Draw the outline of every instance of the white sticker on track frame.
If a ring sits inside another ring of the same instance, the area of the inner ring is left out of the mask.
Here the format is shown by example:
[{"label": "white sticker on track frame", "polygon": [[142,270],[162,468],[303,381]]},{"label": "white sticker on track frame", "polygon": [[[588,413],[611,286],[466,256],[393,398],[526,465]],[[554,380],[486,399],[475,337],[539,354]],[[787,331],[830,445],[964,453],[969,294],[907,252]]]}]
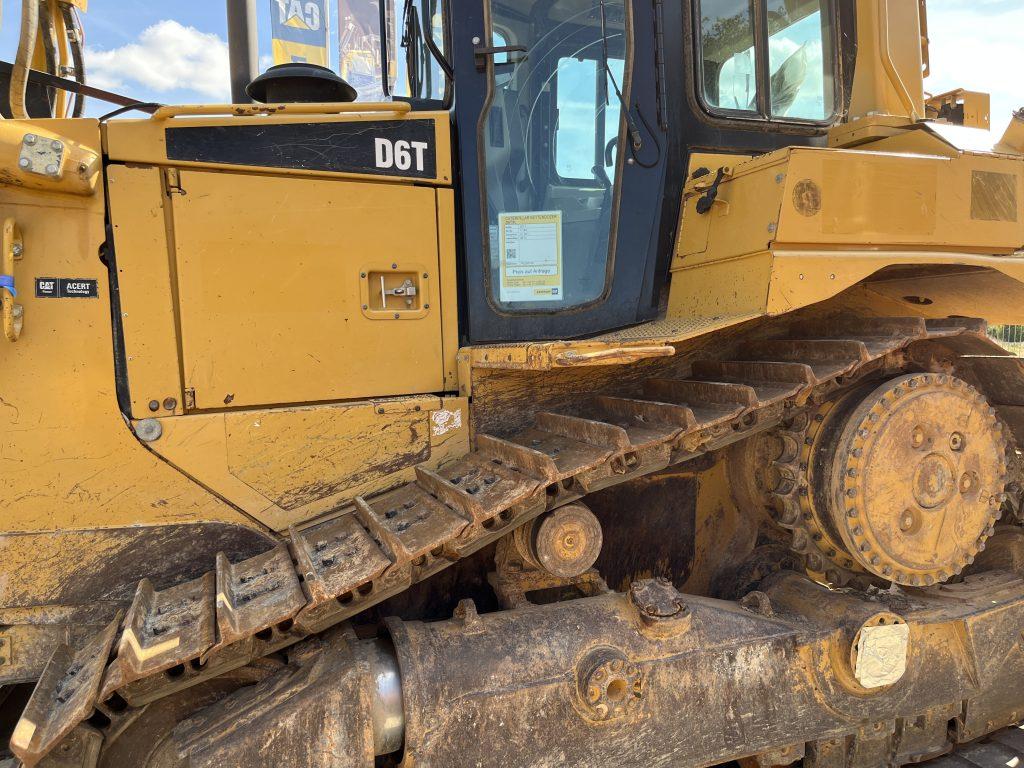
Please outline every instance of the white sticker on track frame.
[{"label": "white sticker on track frame", "polygon": [[462,425],[462,417],[461,410],[439,410],[432,413],[431,417],[432,423],[432,431],[434,436],[439,437],[455,430],[461,429]]}]

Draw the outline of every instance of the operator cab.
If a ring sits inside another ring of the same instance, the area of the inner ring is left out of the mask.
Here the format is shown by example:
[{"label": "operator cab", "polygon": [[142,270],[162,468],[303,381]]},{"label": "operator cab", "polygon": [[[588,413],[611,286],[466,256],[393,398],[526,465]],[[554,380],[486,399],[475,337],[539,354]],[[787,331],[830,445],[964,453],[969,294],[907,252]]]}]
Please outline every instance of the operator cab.
[{"label": "operator cab", "polygon": [[[474,343],[581,337],[636,324],[658,316],[678,224],[682,192],[693,154],[758,154],[789,145],[823,142],[826,130],[839,118],[853,71],[852,10],[831,0],[489,0],[376,0],[362,4],[378,15],[383,35],[350,35],[343,44],[342,75],[358,86],[360,100],[404,99],[418,109],[452,108],[457,187],[463,341]],[[372,77],[367,50],[382,49],[389,77]],[[710,157],[708,171],[714,172],[724,161]]]}]

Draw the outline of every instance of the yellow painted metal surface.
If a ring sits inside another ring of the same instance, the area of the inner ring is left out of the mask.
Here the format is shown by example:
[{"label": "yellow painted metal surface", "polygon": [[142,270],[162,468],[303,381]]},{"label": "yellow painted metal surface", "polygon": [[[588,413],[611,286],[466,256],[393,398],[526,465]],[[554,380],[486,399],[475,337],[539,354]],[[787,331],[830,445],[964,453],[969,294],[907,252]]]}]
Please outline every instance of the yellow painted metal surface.
[{"label": "yellow painted metal surface", "polygon": [[[697,203],[709,188],[705,180],[691,180],[687,187],[681,234],[672,266],[673,276],[669,299],[669,316],[681,318],[713,314],[782,313],[828,299],[885,268],[897,265],[967,265],[996,270],[1024,281],[1024,261],[1015,257],[1024,246],[1024,162],[1011,157],[957,150],[926,131],[904,131],[900,136],[871,144],[872,151],[796,148],[784,150],[732,167],[719,188],[716,202],[706,214],[697,213]],[[902,151],[886,153],[873,150],[891,143]],[[907,152],[915,146],[926,153]]]},{"label": "yellow painted metal surface", "polygon": [[875,114],[901,116],[914,120],[925,116],[923,92],[924,54],[923,46],[915,43],[922,40],[921,4],[912,0],[860,0],[856,3],[858,54],[849,114],[855,118]]},{"label": "yellow painted metal surface", "polygon": [[685,191],[680,238],[671,269],[680,269],[764,250],[773,239],[781,205],[780,190],[786,179],[786,152],[780,152],[730,167],[711,210],[705,214],[697,213],[697,205],[714,181],[715,173],[690,182]]},{"label": "yellow painted metal surface", "polygon": [[[437,171],[433,182],[444,186],[452,182],[452,166],[449,117],[447,112],[419,112],[406,116],[390,113],[363,113],[338,115],[298,114],[288,110],[268,116],[202,116],[169,120],[153,119],[112,121],[105,126],[105,150],[113,161],[198,168],[210,166],[200,162],[167,161],[166,130],[170,127],[255,126],[290,124],[354,123],[381,120],[428,119],[434,122]],[[379,183],[382,177],[366,174],[338,173],[290,168],[273,168],[240,165],[219,166],[242,171],[280,176],[325,177],[362,179]],[[420,178],[389,176],[387,181],[425,182]]]},{"label": "yellow painted metal surface", "polygon": [[[196,409],[311,402],[439,391],[443,388],[441,316],[432,285],[439,268],[435,190],[401,185],[181,171],[180,182],[183,193],[172,196],[185,389],[193,390]],[[408,272],[419,282],[422,311],[400,316],[405,304],[392,298],[388,303],[395,313],[364,314],[362,308],[380,301],[377,286],[367,284],[370,273]]]},{"label": "yellow painted metal surface", "polygon": [[1024,244],[1024,216],[1020,215],[1024,192],[1024,163],[976,154],[963,154],[958,158],[867,152],[792,150],[790,156],[775,243],[826,243],[835,245],[904,246],[923,248],[948,247],[978,252],[1011,254]]},{"label": "yellow painted metal surface", "polygon": [[966,90],[961,88],[928,98],[925,104],[926,114],[929,119],[946,119],[943,115],[950,110],[962,108],[963,114],[963,125],[988,130],[991,124],[991,96],[987,93]]},{"label": "yellow painted metal surface", "polygon": [[[944,282],[943,294],[953,287],[950,283],[962,282],[955,289],[960,298],[953,311],[940,315],[927,311],[927,305],[919,302],[905,302],[905,312],[927,316],[982,316],[995,322],[1024,323],[1024,305],[1012,301],[1014,296],[1024,297],[1019,286],[1024,283],[1024,258],[991,257],[949,252],[929,252],[910,255],[899,251],[859,251],[837,254],[825,251],[773,252],[772,276],[766,307],[767,314],[778,314],[825,300],[869,278],[887,267],[926,265],[947,267],[951,275]],[[983,268],[990,275],[1003,275],[1010,280],[989,282],[990,287],[1000,286],[994,294],[975,288],[969,291],[967,276],[974,272],[957,275],[964,268]],[[902,280],[901,296],[930,296],[924,288],[930,284],[927,275]]]},{"label": "yellow painted metal surface", "polygon": [[459,378],[457,358],[459,345],[458,279],[456,265],[456,232],[455,228],[456,212],[454,191],[447,189],[437,189],[437,220],[442,334],[444,391],[457,391]]},{"label": "yellow painted metal surface", "polygon": [[[24,253],[16,268],[20,302],[24,307],[24,329],[17,343],[0,338],[0,367],[4,371],[0,399],[0,508],[5,531],[16,532],[166,524],[203,520],[255,525],[248,517],[227,505],[150,453],[133,435],[119,411],[116,394],[107,271],[99,256],[105,238],[103,195],[79,196],[0,185],[0,216],[14,218],[24,237]],[[99,298],[38,298],[32,286],[35,278],[68,278],[97,281]],[[99,128],[94,120],[46,121],[49,128],[82,145],[98,144]]]},{"label": "yellow painted metal surface", "polygon": [[[171,258],[168,245],[170,215],[161,171],[153,167],[134,167],[113,165],[108,168],[108,185],[120,294],[121,312],[132,415],[137,418],[183,412],[184,398],[178,350],[177,311],[173,290],[176,284],[176,268]],[[155,411],[149,404],[156,403]]]},{"label": "yellow painted metal surface", "polygon": [[469,448],[468,402],[464,399],[421,396],[370,402],[220,413],[160,419],[164,433],[149,446],[174,466],[273,529],[283,530],[335,510],[351,502],[356,495],[370,495],[414,479],[417,463],[434,469],[464,454]]},{"label": "yellow painted metal surface", "polygon": [[[62,131],[67,121],[51,120],[5,120],[0,123],[0,184],[80,195],[93,195],[100,181],[101,166],[99,134],[94,131],[82,132],[80,140]],[[23,157],[31,159],[36,172],[22,168],[20,162]],[[46,172],[52,164],[53,173]]]},{"label": "yellow painted metal surface", "polygon": [[896,316],[912,314],[932,318],[944,318],[954,316],[974,316],[983,317],[993,324],[1024,325],[1024,272],[1012,277],[1004,272],[953,266],[939,273],[914,276],[898,275],[879,275],[840,294],[822,306],[869,315]]},{"label": "yellow painted metal surface", "polygon": [[1019,156],[1024,155],[1024,109],[1016,112],[997,145],[995,147],[997,151],[1003,152]]},{"label": "yellow painted metal surface", "polygon": [[[469,450],[468,403],[425,394],[456,388],[458,328],[453,191],[405,183],[402,179],[278,169],[169,164],[163,151],[163,129],[172,125],[226,125],[403,119],[396,114],[294,114],[289,111],[255,118],[213,116],[118,122],[107,126],[107,147],[118,161],[108,167],[132,417],[158,417],[161,435],[146,445],[184,475],[275,531],[333,512],[359,494],[370,495],[412,479],[416,463],[435,468]],[[438,182],[450,176],[446,116],[418,114],[438,124]]]}]

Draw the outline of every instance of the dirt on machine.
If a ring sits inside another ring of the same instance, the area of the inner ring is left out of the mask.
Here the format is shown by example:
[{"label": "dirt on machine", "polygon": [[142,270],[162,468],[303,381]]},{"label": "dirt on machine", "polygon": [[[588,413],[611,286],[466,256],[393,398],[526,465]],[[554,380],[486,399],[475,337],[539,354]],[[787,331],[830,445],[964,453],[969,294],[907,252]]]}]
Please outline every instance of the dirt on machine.
[{"label": "dirt on machine", "polygon": [[[1024,754],[1018,723],[1024,718],[1024,369],[1012,336],[1024,323],[1024,109],[1002,134],[991,130],[989,96],[966,90],[926,94],[929,51],[925,0],[458,0],[325,0],[281,4],[273,68],[257,73],[253,4],[228,0],[232,104],[152,105],[89,85],[81,0],[23,0],[18,53],[0,78],[0,618],[0,767],[52,768],[701,766],[867,768],[925,763],[1014,765]],[[329,16],[340,26],[339,73],[311,62],[318,23]]]}]

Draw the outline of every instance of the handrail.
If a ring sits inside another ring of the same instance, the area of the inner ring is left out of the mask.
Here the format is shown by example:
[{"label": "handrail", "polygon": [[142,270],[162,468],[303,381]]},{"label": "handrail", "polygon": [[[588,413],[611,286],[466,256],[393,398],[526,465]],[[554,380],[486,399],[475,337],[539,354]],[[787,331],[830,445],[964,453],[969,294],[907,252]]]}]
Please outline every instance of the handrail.
[{"label": "handrail", "polygon": [[411,105],[407,102],[397,101],[385,102],[307,103],[253,104],[190,105],[162,106],[151,115],[151,120],[164,120],[182,116],[250,116],[284,114],[307,115],[322,115],[364,113],[382,113],[405,114],[411,111]]}]

